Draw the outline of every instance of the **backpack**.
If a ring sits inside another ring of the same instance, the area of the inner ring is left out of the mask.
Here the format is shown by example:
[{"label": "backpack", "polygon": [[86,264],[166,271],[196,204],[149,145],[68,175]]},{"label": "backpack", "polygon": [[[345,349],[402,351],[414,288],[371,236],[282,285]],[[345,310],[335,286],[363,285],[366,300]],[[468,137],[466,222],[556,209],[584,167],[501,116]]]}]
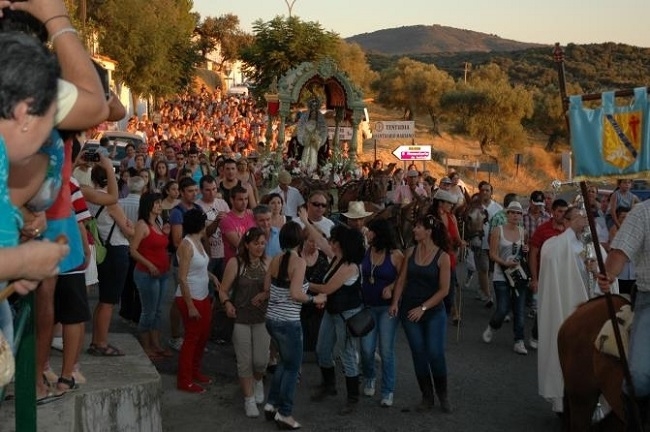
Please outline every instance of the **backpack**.
[{"label": "backpack", "polygon": [[[101,206],[95,215],[90,219],[85,222],[86,228],[93,238],[95,249],[95,254],[96,264],[102,264],[106,257],[107,251],[104,241],[101,238],[97,225],[97,218],[103,210],[105,206]],[[112,226],[108,236],[107,243],[109,242],[115,227],[115,221]]]}]

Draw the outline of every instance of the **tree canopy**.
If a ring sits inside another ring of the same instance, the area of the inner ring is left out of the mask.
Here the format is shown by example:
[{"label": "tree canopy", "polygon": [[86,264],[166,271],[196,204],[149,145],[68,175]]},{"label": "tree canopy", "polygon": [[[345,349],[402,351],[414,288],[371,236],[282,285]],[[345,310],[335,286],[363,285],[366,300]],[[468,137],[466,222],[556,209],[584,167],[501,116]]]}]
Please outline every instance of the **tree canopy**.
[{"label": "tree canopy", "polygon": [[191,37],[196,24],[196,18],[191,12],[192,4],[191,0],[108,0],[93,12],[93,16],[100,25],[99,42],[103,53],[117,61],[118,65],[116,72],[117,78],[126,83],[135,95],[156,96],[170,95],[179,91],[192,80],[194,67],[200,59],[197,49]]},{"label": "tree canopy", "polygon": [[459,130],[468,134],[479,141],[481,150],[485,155],[489,146],[494,144],[498,145],[501,151],[517,148],[527,142],[527,137],[521,121],[526,118],[530,118],[533,113],[533,98],[531,92],[519,85],[511,86],[507,76],[495,63],[477,68],[467,83],[460,82],[455,90],[442,95],[441,106],[457,115]]},{"label": "tree canopy", "polygon": [[197,41],[197,46],[203,57],[207,57],[207,55],[219,47],[223,62],[231,62],[237,60],[239,56],[239,51],[246,46],[251,44],[253,39],[252,35],[241,30],[239,17],[233,14],[226,14],[218,17],[207,17],[195,28],[195,35],[198,36]]},{"label": "tree canopy", "polygon": [[264,90],[268,88],[275,77],[280,77],[290,69],[305,61],[316,62],[327,56],[334,58],[339,45],[339,37],[336,33],[324,30],[318,22],[305,22],[294,16],[288,17],[278,16],[267,22],[258,19],[253,25],[254,40],[252,44],[242,49],[239,56],[245,65],[244,72],[255,84],[256,89]]}]

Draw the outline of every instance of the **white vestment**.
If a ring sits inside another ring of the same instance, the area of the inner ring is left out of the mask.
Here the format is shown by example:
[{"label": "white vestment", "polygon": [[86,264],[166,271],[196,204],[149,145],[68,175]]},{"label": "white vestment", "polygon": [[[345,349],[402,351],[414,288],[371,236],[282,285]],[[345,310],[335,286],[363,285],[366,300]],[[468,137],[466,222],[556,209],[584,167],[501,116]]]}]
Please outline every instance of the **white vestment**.
[{"label": "white vestment", "polygon": [[[576,232],[571,229],[567,229],[561,234],[546,241],[542,247],[540,255],[540,270],[538,286],[538,378],[539,394],[546,399],[563,398],[563,380],[558,353],[557,338],[559,329],[566,318],[574,312],[577,306],[587,301],[592,293],[586,286],[581,271],[581,264],[577,261],[582,259],[575,251]],[[612,286],[612,293],[618,293],[618,284]],[[601,251],[605,260],[606,254],[601,246]]]}]

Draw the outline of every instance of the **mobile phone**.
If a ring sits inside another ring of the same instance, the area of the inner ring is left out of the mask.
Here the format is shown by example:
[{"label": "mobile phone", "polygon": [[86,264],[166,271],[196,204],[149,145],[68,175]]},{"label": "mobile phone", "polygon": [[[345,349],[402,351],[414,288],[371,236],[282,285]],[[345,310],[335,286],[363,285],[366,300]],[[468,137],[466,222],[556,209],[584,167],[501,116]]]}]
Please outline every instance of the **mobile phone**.
[{"label": "mobile phone", "polygon": [[98,152],[94,151],[88,151],[83,154],[82,159],[86,162],[91,162],[95,163],[100,162],[100,155]]}]

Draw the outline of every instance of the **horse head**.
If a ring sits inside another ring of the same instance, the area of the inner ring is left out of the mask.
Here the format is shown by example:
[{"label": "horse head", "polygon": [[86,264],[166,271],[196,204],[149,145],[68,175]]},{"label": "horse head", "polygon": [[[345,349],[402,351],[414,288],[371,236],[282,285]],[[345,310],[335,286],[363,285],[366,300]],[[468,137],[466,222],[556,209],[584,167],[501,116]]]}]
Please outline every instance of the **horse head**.
[{"label": "horse head", "polygon": [[488,219],[488,215],[481,202],[478,194],[474,194],[468,202],[463,215],[461,219],[462,223],[461,231],[464,239],[470,242],[470,246],[479,247],[484,235],[484,225]]}]

